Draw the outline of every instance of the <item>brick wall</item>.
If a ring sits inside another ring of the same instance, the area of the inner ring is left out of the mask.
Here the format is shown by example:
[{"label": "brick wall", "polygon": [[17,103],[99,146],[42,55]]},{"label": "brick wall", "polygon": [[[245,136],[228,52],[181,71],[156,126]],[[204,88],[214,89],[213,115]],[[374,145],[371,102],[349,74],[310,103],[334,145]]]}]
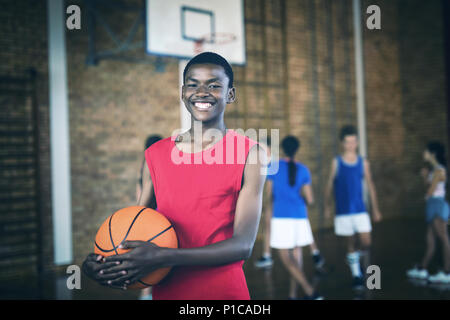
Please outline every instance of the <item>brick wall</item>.
[{"label": "brick wall", "polygon": [[424,205],[424,190],[421,179],[418,173],[423,165],[422,155],[426,142],[431,139],[438,139],[447,145],[445,78],[445,69],[444,34],[441,1],[397,1],[395,6],[390,5],[392,1],[365,1],[365,5],[378,4],[382,9],[382,30],[364,32],[365,67],[367,108],[368,151],[372,166],[374,178],[378,187],[381,208],[386,216],[422,216]]},{"label": "brick wall", "polygon": [[41,183],[40,187],[41,199],[41,210],[43,214],[43,223],[44,227],[42,231],[44,243],[44,249],[46,266],[50,268],[53,260],[52,226],[51,209],[50,163],[49,133],[48,86],[48,73],[46,1],[20,0],[22,1],[6,0],[1,2],[0,19],[0,76],[21,77],[32,67],[37,71],[37,102],[39,107],[40,127],[40,159]]},{"label": "brick wall", "polygon": [[365,28],[363,35],[364,39],[364,49],[366,104],[368,157],[371,164],[373,178],[377,188],[380,211],[387,217],[402,214],[402,204],[404,197],[405,172],[402,168],[402,160],[405,154],[404,145],[405,133],[402,115],[403,108],[402,103],[399,62],[400,62],[399,49],[399,29],[398,18],[401,12],[399,3],[393,6],[386,1],[363,1],[363,8],[375,3],[381,8],[382,30],[369,30]]},{"label": "brick wall", "polygon": [[447,124],[447,106],[445,67],[445,54],[442,49],[444,45],[444,34],[442,1],[434,1],[423,3],[419,1],[401,1],[400,5],[399,26],[399,62],[402,108],[401,118],[405,133],[403,145],[404,153],[402,166],[405,171],[403,212],[406,216],[418,206],[423,207],[423,188],[416,188],[421,182],[417,174],[422,164],[422,154],[427,141],[437,139],[442,141],[448,147]]},{"label": "brick wall", "polygon": [[332,159],[338,150],[337,135],[340,126],[349,122],[354,123],[355,115],[355,106],[353,45],[351,11],[351,2],[303,1],[288,1],[289,10],[287,10],[289,53],[290,110],[292,131],[302,142],[302,146],[297,158],[308,166],[312,173],[312,181],[317,200],[316,204],[310,211],[310,219],[313,227],[317,227],[321,222],[325,226],[331,226],[331,221],[321,221],[320,214],[322,207],[324,187]]},{"label": "brick wall", "polygon": [[[237,102],[227,107],[225,118],[229,128],[279,128],[281,136],[292,132],[303,142],[297,158],[311,168],[316,198],[320,202],[330,163],[338,148],[336,133],[343,124],[356,123],[353,30],[351,1],[299,0],[273,1],[245,0],[247,54],[248,60],[246,67],[235,67]],[[141,47],[126,54],[138,62],[104,59],[96,66],[87,66],[88,38],[85,1],[72,1],[83,9],[82,30],[66,31],[70,117],[74,257],[79,264],[86,254],[92,251],[92,241],[99,224],[116,209],[135,204],[135,185],[147,135],[157,133],[166,137],[179,127],[178,60],[171,58],[158,58],[145,55]],[[363,10],[370,4],[379,4],[382,12],[382,30],[363,30],[367,110],[368,152],[379,196],[381,209],[386,217],[421,215],[422,197],[423,192],[417,174],[421,164],[421,151],[428,138],[441,138],[446,142],[446,107],[442,19],[440,1],[387,1],[363,1]],[[12,21],[24,21],[13,28],[3,23],[0,30],[1,66],[5,73],[27,64],[36,66],[42,77],[40,92],[43,121],[43,145],[45,195],[49,200],[48,139],[48,102],[45,1],[27,1],[28,6],[9,1],[9,9],[0,13]],[[132,11],[104,9],[102,15],[123,40],[137,15]],[[110,49],[113,43],[99,24],[96,33],[98,50]],[[313,227],[319,226],[319,204],[309,211]],[[142,25],[136,39],[144,39]],[[50,201],[46,201],[46,209],[50,217]],[[140,1],[131,1],[127,3],[139,5]],[[331,220],[322,222],[331,227]]]}]

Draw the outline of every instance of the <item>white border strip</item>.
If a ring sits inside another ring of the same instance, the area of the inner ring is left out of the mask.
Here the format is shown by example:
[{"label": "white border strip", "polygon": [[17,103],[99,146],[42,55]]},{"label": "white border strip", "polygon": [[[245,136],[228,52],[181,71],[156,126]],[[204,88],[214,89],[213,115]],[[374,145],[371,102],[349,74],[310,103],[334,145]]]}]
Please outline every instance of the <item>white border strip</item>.
[{"label": "white border strip", "polygon": [[71,263],[73,259],[72,244],[71,203],[70,166],[70,147],[68,102],[67,97],[66,53],[65,42],[65,18],[64,1],[58,0],[47,0],[48,30],[48,43],[49,85],[50,133],[52,204],[53,230],[54,256],[54,262],[57,266]]},{"label": "white border strip", "polygon": [[[360,0],[353,0],[353,15],[354,31],[355,61],[356,83],[357,109],[357,119],[359,143],[359,150],[361,155],[366,159],[368,155],[367,142],[366,113],[365,94],[364,62],[363,57],[363,41],[362,34],[361,11],[361,4]],[[364,178],[363,189],[363,196],[366,204],[370,204],[370,200],[368,192],[368,187],[365,179]]]},{"label": "white border strip", "polygon": [[361,11],[360,0],[353,0],[353,15],[354,33],[355,55],[356,86],[357,104],[357,113],[358,131],[360,152],[363,157],[367,157],[366,121],[365,88],[363,52],[362,26],[361,21]]},{"label": "white border strip", "polygon": [[183,82],[184,82],[183,76],[183,72],[185,67],[189,61],[190,60],[179,60],[179,86],[180,108],[180,124],[181,132],[184,132],[191,128],[191,116],[184,103],[181,97],[182,91]]}]

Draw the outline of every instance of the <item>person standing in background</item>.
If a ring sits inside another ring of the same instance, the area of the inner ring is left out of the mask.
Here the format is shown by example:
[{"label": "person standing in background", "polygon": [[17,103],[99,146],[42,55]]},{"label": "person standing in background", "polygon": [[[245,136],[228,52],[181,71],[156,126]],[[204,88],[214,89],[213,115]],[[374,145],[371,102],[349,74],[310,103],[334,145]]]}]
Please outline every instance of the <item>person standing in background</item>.
[{"label": "person standing in background", "polygon": [[[364,202],[363,189],[364,182],[366,181],[372,206],[372,218],[375,223],[381,220],[381,214],[379,210],[375,186],[373,182],[370,168],[369,161],[358,154],[358,137],[356,127],[348,125],[341,128],[340,138],[343,152],[332,160],[331,168],[325,192],[325,218],[331,218],[331,210],[330,203],[332,191],[334,190],[334,196],[336,212],[334,220],[334,226],[335,234],[345,242],[347,251],[346,259],[351,271],[353,279],[352,287],[359,290],[364,288],[364,273],[366,269],[370,264],[370,251],[372,242],[371,235],[372,226],[370,217]],[[356,251],[355,239],[355,235],[358,235],[360,242],[360,248]],[[361,268],[360,260],[364,263]]]},{"label": "person standing in background", "polygon": [[300,146],[300,142],[295,136],[287,136],[282,140],[281,145],[284,152],[287,158],[280,159],[278,166],[278,172],[272,175],[267,175],[267,189],[273,208],[268,208],[272,214],[270,233],[270,246],[278,250],[282,263],[291,276],[290,283],[289,299],[296,299],[297,284],[299,284],[306,294],[304,299],[309,300],[321,300],[324,298],[315,291],[314,287],[309,283],[303,270],[302,246],[311,246],[314,261],[323,261],[319,251],[315,244],[307,213],[307,205],[313,204],[314,200],[311,184],[311,177],[309,169],[304,165],[294,160],[295,155]]},{"label": "person standing in background", "polygon": [[[426,241],[426,249],[421,264],[407,271],[407,276],[411,278],[426,280],[432,283],[450,284],[450,246],[447,226],[449,215],[449,206],[445,198],[446,192],[445,187],[447,180],[445,149],[442,143],[436,141],[432,141],[428,143],[423,155],[423,159],[433,167],[431,171],[426,168],[422,169],[421,173],[427,187],[427,191],[425,196],[426,204],[426,220],[427,224]],[[434,275],[429,275],[427,268],[435,252],[435,238],[440,239],[442,246],[442,253],[444,264],[444,270],[440,271]]]}]

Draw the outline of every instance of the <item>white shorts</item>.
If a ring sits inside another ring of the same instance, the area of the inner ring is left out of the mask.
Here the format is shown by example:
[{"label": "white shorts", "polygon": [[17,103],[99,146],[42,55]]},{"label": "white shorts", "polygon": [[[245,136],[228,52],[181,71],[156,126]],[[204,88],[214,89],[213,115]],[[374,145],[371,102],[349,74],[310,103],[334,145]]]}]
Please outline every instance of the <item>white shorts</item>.
[{"label": "white shorts", "polygon": [[339,236],[351,236],[357,233],[364,233],[371,232],[372,228],[371,225],[371,221],[368,212],[364,212],[362,213],[351,214],[339,215],[335,216],[334,221],[334,226],[335,234]]},{"label": "white shorts", "polygon": [[305,246],[309,245],[314,242],[312,233],[309,221],[307,218],[298,219],[292,218],[271,218],[270,243],[270,247],[277,249],[291,249],[297,247]]}]

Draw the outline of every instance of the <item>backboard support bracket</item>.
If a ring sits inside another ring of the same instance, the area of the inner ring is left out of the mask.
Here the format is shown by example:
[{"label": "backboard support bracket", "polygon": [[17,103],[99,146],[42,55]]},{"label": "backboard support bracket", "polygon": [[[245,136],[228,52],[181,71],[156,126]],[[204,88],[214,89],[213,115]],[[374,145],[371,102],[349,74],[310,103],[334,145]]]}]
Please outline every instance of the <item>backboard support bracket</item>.
[{"label": "backboard support bracket", "polygon": [[[87,65],[93,66],[97,65],[101,60],[110,59],[119,60],[129,62],[154,64],[155,62],[149,59],[147,55],[143,58],[138,58],[127,55],[129,51],[141,48],[145,48],[145,39],[135,39],[139,28],[145,28],[146,21],[145,0],[141,0],[141,5],[131,5],[122,0],[109,1],[103,0],[84,0],[87,9],[88,39],[88,53],[85,61]],[[121,40],[101,14],[101,9],[106,7],[109,9],[115,9],[123,11],[129,11],[136,12],[136,16],[131,26],[125,39]],[[98,28],[103,28],[116,46],[103,50],[98,50],[96,32]],[[162,61],[155,61],[159,65],[163,65]],[[158,69],[164,69],[163,67]]]}]

